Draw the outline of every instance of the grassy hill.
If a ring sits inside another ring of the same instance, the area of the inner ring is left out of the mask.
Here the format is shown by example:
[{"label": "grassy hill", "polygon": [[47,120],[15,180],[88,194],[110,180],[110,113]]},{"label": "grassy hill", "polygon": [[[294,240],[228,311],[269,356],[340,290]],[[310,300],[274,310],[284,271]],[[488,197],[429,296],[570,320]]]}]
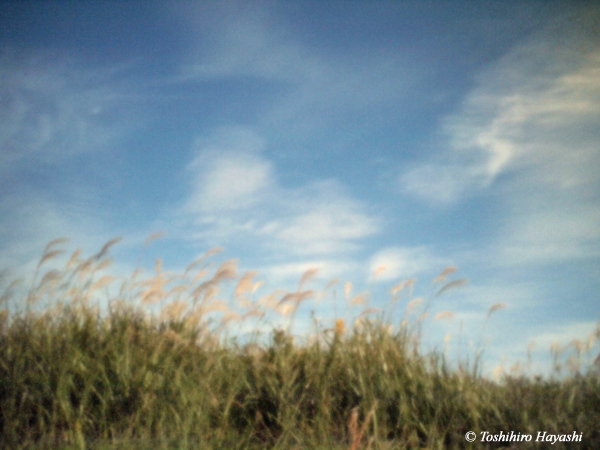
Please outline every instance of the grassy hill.
[{"label": "grassy hill", "polygon": [[[404,321],[394,328],[383,320],[363,320],[350,326],[339,319],[331,329],[315,328],[314,335],[302,340],[285,329],[273,329],[269,339],[241,343],[227,337],[224,327],[241,324],[245,317],[260,316],[270,307],[292,317],[299,304],[315,292],[302,289],[260,302],[248,303],[246,311],[234,311],[216,298],[215,287],[224,280],[238,278],[236,298],[253,290],[251,276],[238,277],[232,262],[224,262],[212,275],[196,276],[203,261],[193,263],[183,276],[166,276],[158,264],[156,277],[139,281],[135,275],[125,280],[106,308],[100,308],[93,296],[117,281],[108,275],[101,276],[110,242],[100,253],[83,260],[77,252],[62,269],[52,269],[41,275],[43,265],[58,255],[55,241],[47,246],[30,289],[19,297],[13,284],[6,287],[0,319],[0,447],[18,449],[62,448],[67,449],[351,449],[574,448],[600,449],[600,377],[592,369],[584,373],[572,358],[567,366],[573,368],[569,376],[532,379],[524,376],[507,376],[500,382],[493,382],[479,374],[477,359],[471,364],[449,364],[443,353],[421,354],[417,324]],[[578,442],[536,441],[539,432],[559,436],[581,436]],[[531,442],[485,441],[512,433],[513,439],[533,436]],[[477,434],[472,444],[464,438],[469,430]],[[439,291],[453,286],[448,281]]]}]

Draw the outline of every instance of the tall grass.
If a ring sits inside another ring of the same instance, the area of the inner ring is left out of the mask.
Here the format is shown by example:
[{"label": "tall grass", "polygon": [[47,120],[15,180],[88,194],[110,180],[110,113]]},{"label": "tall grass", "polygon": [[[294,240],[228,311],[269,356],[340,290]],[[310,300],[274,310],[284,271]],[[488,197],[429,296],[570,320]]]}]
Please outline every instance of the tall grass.
[{"label": "tall grass", "polygon": [[[392,313],[370,320],[368,305],[352,325],[339,318],[330,329],[315,325],[314,335],[302,340],[290,333],[300,304],[323,293],[302,289],[315,272],[307,272],[294,292],[277,291],[254,301],[249,297],[258,287],[254,272],[238,276],[236,261],[226,261],[212,271],[207,259],[216,251],[212,251],[177,275],[164,274],[159,260],[153,277],[141,279],[137,272],[123,281],[103,274],[110,261],[107,255],[115,240],[86,260],[76,251],[62,268],[43,269],[60,255],[59,239],[48,244],[27,290],[7,285],[0,310],[0,448],[129,449],[263,449],[396,449],[501,448],[477,441],[471,444],[465,440],[465,432],[514,433],[583,433],[582,443],[555,444],[552,448],[600,448],[600,379],[592,370],[582,374],[578,365],[585,349],[575,341],[567,366],[573,376],[547,379],[507,375],[500,384],[482,377],[475,363],[450,364],[442,352],[423,353],[419,348],[422,327],[432,298],[424,302],[422,314],[414,321],[403,320],[394,327]],[[263,321],[275,312],[288,320],[286,326],[273,329],[267,342],[256,339],[242,342],[230,338],[245,320]],[[445,278],[456,270],[450,267],[439,276],[437,295],[464,282]],[[229,280],[237,283],[228,302],[218,298],[220,286]],[[344,286],[349,303],[363,305],[366,296],[350,296],[351,285]],[[393,288],[394,295],[413,286],[410,280]],[[545,448],[549,445],[531,442],[513,448]],[[561,350],[554,348],[556,368],[562,367]],[[502,305],[492,306],[487,318]]]}]

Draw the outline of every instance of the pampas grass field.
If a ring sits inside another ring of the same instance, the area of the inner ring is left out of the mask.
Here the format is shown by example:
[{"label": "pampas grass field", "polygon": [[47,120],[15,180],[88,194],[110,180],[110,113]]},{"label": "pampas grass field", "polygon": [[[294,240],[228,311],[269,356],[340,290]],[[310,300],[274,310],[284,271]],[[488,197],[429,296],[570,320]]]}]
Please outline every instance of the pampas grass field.
[{"label": "pampas grass field", "polygon": [[[0,308],[0,448],[15,449],[386,449],[549,448],[600,449],[600,378],[592,364],[583,365],[597,346],[600,330],[568,348],[552,347],[556,375],[531,377],[517,373],[493,382],[481,374],[479,353],[470,361],[449,361],[446,353],[420,350],[421,329],[452,314],[448,311],[428,319],[428,305],[447,290],[459,288],[465,280],[450,278],[456,268],[445,269],[435,281],[436,291],[430,299],[407,299],[406,310],[397,312],[390,300],[390,311],[376,311],[368,306],[365,295],[351,296],[351,284],[339,282],[348,304],[365,308],[352,319],[333,318],[328,327],[315,319],[312,333],[303,337],[292,333],[300,305],[331,294],[336,280],[320,289],[306,289],[316,271],[306,271],[295,291],[277,290],[261,297],[255,273],[238,274],[237,261],[214,262],[216,250],[195,261],[181,274],[164,273],[159,260],[152,276],[144,277],[138,270],[124,280],[107,275],[108,255],[116,240],[110,241],[98,253],[86,258],[76,251],[60,266],[62,238],[48,244],[31,280],[18,282],[4,275]],[[512,432],[536,436],[539,430],[554,434],[582,433],[583,441],[553,444],[537,442],[481,442],[479,437],[484,430],[492,434]],[[240,339],[235,337],[248,323],[268,332]],[[412,279],[393,287],[391,296],[410,295]],[[470,444],[464,437],[469,430],[477,433],[478,439]],[[505,305],[496,303],[489,311],[488,318]],[[270,317],[278,317],[280,325],[269,327]],[[421,307],[419,316],[407,312]],[[231,295],[223,295],[228,285]]]}]

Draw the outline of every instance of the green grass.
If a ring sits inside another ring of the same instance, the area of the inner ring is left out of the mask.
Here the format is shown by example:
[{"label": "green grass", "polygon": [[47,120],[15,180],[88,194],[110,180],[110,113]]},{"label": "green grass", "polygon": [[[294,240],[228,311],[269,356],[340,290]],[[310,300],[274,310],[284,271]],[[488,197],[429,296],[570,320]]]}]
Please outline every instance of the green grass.
[{"label": "green grass", "polygon": [[[0,319],[0,447],[18,449],[305,449],[409,449],[502,448],[496,443],[466,442],[466,431],[511,432],[536,435],[539,430],[550,434],[583,433],[582,443],[549,444],[519,443],[517,448],[600,448],[600,377],[592,371],[581,374],[571,358],[572,376],[533,379],[523,376],[506,377],[500,384],[481,376],[476,364],[450,364],[443,353],[420,353],[419,337],[424,318],[392,328],[384,319],[363,320],[350,329],[340,319],[331,330],[315,327],[314,335],[304,341],[290,334],[290,328],[274,329],[266,342],[257,339],[245,346],[227,337],[233,325],[243,322],[243,314],[260,318],[277,310],[292,322],[299,303],[318,293],[300,290],[307,279],[301,281],[298,291],[252,302],[242,297],[256,288],[250,273],[240,278],[234,297],[247,309],[233,312],[216,299],[216,287],[224,281],[238,278],[233,262],[224,262],[210,277],[199,260],[179,277],[162,273],[159,262],[155,277],[139,281],[135,275],[123,281],[120,291],[113,290],[108,308],[98,308],[98,295],[119,281],[98,275],[106,264],[108,245],[98,254],[83,261],[76,253],[63,268],[35,274],[29,290],[21,296],[9,295],[15,289],[7,287]],[[48,245],[38,269],[58,255],[55,242]],[[438,292],[460,284],[457,279],[442,286]],[[559,351],[555,351],[557,368],[561,363]]]}]

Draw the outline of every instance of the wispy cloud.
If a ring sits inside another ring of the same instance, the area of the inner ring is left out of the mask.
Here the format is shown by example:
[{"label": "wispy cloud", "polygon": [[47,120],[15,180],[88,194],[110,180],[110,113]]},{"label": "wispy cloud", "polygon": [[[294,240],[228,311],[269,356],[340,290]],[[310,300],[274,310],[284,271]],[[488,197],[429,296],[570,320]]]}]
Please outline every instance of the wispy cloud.
[{"label": "wispy cloud", "polygon": [[295,43],[283,29],[277,26],[272,5],[264,3],[249,4],[229,1],[218,4],[175,4],[171,11],[188,31],[192,41],[188,63],[183,66],[181,75],[185,78],[208,78],[238,76],[251,76],[290,81],[298,78],[310,71],[310,64],[298,73],[299,60],[306,61],[307,55],[304,49]]},{"label": "wispy cloud", "polygon": [[118,101],[122,97],[112,79],[114,75],[110,69],[95,70],[85,69],[79,64],[60,55],[46,52],[20,52],[5,48],[0,53],[0,76],[2,80],[0,91],[0,164],[4,170],[19,162],[34,163],[56,163],[71,155],[98,150],[122,136],[127,120],[124,111]]},{"label": "wispy cloud", "polygon": [[399,181],[404,191],[432,203],[450,206],[461,200],[476,196],[489,196],[490,201],[498,201],[499,220],[502,230],[496,238],[499,250],[498,262],[525,263],[598,256],[600,231],[597,225],[600,211],[600,204],[594,192],[600,191],[600,149],[597,144],[600,134],[597,125],[600,121],[600,54],[595,46],[588,44],[596,38],[584,32],[578,35],[566,34],[559,24],[551,27],[518,46],[479,75],[477,87],[467,95],[458,111],[444,120],[443,128],[448,137],[448,150],[437,154],[435,162],[425,161],[400,175]]},{"label": "wispy cloud", "polygon": [[[600,111],[600,53],[583,54],[577,67],[564,67],[563,71],[552,76],[531,72],[531,67],[522,67],[522,55],[517,52],[518,57],[512,54],[499,62],[499,70],[487,74],[492,78],[482,81],[482,86],[469,95],[460,114],[449,119],[446,126],[452,137],[453,148],[462,152],[474,152],[478,154],[480,173],[487,181],[491,181],[502,173],[523,167],[531,169],[538,180],[564,187],[594,180],[589,168],[589,163],[598,164],[600,158],[594,144],[599,133],[590,126],[598,121]],[[555,58],[549,51],[542,54],[531,54],[532,58]],[[507,87],[506,72],[512,73],[511,82]]]},{"label": "wispy cloud", "polygon": [[505,175],[528,179],[533,186],[541,182],[549,188],[567,188],[596,182],[600,158],[597,142],[600,133],[595,125],[600,119],[600,52],[586,41],[594,41],[594,37],[587,34],[565,37],[565,32],[552,27],[515,48],[504,57],[481,73],[477,79],[480,85],[468,94],[458,112],[446,118],[443,127],[448,137],[449,150],[438,155],[436,164],[428,162],[400,175],[400,183],[409,192],[436,202],[449,203],[491,187],[498,178]]},{"label": "wispy cloud", "polygon": [[285,24],[291,19],[282,15],[275,4],[264,2],[250,6],[242,2],[223,2],[219,6],[204,4],[198,5],[182,4],[171,9],[190,35],[190,49],[186,64],[182,65],[180,79],[185,80],[222,80],[258,79],[270,85],[278,93],[274,102],[255,119],[257,124],[274,129],[284,127],[287,133],[314,130],[331,124],[350,114],[369,106],[395,104],[419,78],[420,70],[416,61],[384,46],[370,50],[366,48],[359,53],[347,52],[331,52],[315,48]]}]

